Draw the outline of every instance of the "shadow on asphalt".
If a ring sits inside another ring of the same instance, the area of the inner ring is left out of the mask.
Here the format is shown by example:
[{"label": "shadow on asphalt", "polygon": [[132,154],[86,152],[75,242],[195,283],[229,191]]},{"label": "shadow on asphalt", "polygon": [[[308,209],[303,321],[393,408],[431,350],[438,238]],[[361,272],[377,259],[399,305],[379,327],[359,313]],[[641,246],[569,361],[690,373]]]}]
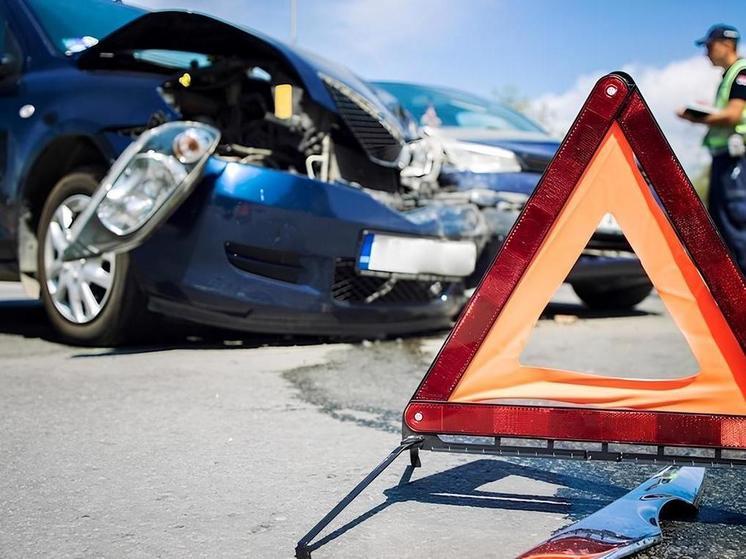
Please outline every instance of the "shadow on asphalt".
[{"label": "shadow on asphalt", "polygon": [[[166,323],[154,333],[148,343],[112,348],[88,348],[80,345],[82,352],[73,356],[80,358],[119,354],[134,354],[179,349],[241,349],[263,347],[276,347],[317,344],[330,341],[316,337],[277,335],[254,335],[238,332],[181,323]],[[52,327],[40,302],[32,300],[19,300],[0,300],[0,334],[12,335],[39,339],[58,344],[67,344]]]},{"label": "shadow on asphalt", "polygon": [[53,342],[60,340],[53,330],[40,303],[34,300],[1,300],[0,305],[0,334],[18,335],[27,338],[38,338]]},{"label": "shadow on asphalt", "polygon": [[[264,347],[278,347],[341,342],[355,343],[363,340],[344,337],[328,337],[252,334],[182,323],[167,322],[153,334],[152,338],[146,343],[92,351],[76,355],[75,357],[97,357],[103,355],[144,353],[175,349],[242,349]],[[18,335],[27,338],[37,338],[53,343],[66,344],[51,326],[40,302],[26,299],[0,300],[0,334]],[[575,316],[581,319],[648,316],[654,313],[634,309],[615,311],[598,311],[589,309],[580,304],[564,303],[550,303],[542,314],[541,319],[553,319],[558,316],[565,315]],[[409,338],[427,335],[446,335],[447,331],[440,332],[424,332],[396,337]]]},{"label": "shadow on asphalt", "polygon": [[550,302],[542,313],[540,319],[553,319],[560,315],[566,315],[575,316],[581,319],[595,319],[608,318],[631,317],[657,316],[661,313],[651,312],[635,308],[629,309],[605,309],[603,310],[591,309],[581,304]]},{"label": "shadow on asphalt", "polygon": [[[308,547],[309,551],[316,550],[393,505],[406,502],[557,514],[566,516],[569,524],[590,515],[634,489],[634,486],[622,487],[597,479],[586,479],[569,473],[552,471],[538,467],[493,459],[479,459],[411,482],[411,477],[416,470],[408,464],[397,486],[384,490],[385,501],[331,532]],[[690,508],[666,507],[662,516],[685,522],[740,526],[746,525],[746,514],[709,506],[701,506],[697,513],[693,515]],[[502,492],[485,489],[486,484],[497,482],[509,476],[517,476],[562,487],[554,496]]]}]

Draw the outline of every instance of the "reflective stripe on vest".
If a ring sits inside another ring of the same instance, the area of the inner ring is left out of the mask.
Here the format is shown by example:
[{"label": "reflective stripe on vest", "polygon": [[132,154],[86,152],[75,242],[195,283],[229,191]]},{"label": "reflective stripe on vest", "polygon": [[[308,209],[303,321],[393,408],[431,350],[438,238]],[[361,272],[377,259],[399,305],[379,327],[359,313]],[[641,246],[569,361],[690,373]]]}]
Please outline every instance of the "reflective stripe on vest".
[{"label": "reflective stripe on vest", "polygon": [[[745,107],[738,124],[734,126],[714,126],[710,128],[704,139],[703,144],[712,151],[719,151],[727,148],[728,142],[728,137],[735,133],[746,135],[746,107]],[[733,84],[737,76],[742,70],[746,70],[746,59],[738,59],[726,71],[716,93],[715,104],[715,108],[722,110],[728,105]]]}]

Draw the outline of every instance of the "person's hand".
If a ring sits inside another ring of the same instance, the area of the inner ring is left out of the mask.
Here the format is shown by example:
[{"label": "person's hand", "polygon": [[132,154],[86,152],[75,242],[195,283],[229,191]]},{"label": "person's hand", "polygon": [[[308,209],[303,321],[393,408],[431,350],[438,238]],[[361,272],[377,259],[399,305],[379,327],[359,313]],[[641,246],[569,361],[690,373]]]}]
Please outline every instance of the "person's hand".
[{"label": "person's hand", "polygon": [[685,107],[682,107],[676,110],[676,115],[680,118],[688,121],[694,123],[701,123],[702,119],[696,116],[691,113],[687,112]]},{"label": "person's hand", "polygon": [[676,110],[676,114],[679,118],[692,122],[692,120],[691,115],[686,113],[686,109],[685,107],[681,107]]}]

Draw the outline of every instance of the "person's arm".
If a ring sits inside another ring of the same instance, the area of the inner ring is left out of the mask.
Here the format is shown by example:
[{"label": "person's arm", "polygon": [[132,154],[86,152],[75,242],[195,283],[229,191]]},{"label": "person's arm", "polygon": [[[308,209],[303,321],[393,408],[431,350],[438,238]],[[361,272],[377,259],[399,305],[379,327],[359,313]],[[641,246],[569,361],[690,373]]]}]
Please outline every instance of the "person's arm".
[{"label": "person's arm", "polygon": [[700,120],[695,121],[711,126],[734,126],[740,122],[746,104],[746,100],[742,99],[731,98],[726,106],[722,111],[706,116]]},{"label": "person's arm", "polygon": [[736,77],[731,87],[728,103],[724,109],[715,113],[702,117],[696,117],[686,112],[685,108],[678,110],[677,115],[681,118],[696,123],[705,124],[709,126],[719,126],[730,127],[734,126],[740,122],[746,103],[746,70],[742,70]]}]

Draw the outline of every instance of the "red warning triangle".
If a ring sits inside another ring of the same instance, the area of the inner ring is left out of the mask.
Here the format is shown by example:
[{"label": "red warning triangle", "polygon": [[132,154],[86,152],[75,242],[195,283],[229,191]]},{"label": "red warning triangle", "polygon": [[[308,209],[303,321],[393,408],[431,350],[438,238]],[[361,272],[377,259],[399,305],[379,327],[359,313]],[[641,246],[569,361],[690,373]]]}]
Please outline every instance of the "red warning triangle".
[{"label": "red warning triangle", "polygon": [[[496,258],[404,412],[404,428],[417,434],[459,434],[649,444],[746,448],[746,283],[633,81],[625,74],[613,73],[598,81]],[[575,263],[605,213],[614,215],[691,349],[700,369],[695,375],[666,381],[608,377],[563,370],[524,366],[518,359],[542,310]]]}]

